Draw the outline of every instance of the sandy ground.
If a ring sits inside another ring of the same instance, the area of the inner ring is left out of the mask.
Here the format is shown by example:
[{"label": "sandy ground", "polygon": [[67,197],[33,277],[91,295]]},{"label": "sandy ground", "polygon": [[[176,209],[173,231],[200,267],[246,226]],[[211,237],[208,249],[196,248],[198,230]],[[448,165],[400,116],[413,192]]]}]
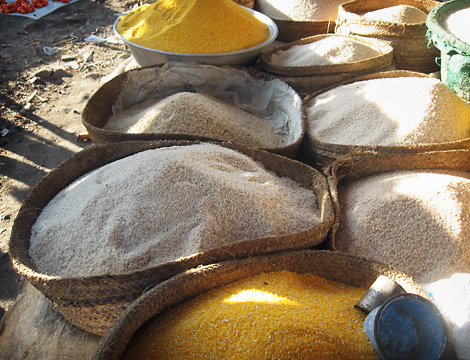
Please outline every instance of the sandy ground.
[{"label": "sandy ground", "polygon": [[[137,5],[137,1],[108,0],[101,2],[78,0],[37,20],[16,16],[0,14],[0,278],[0,317],[16,299],[21,281],[12,268],[8,251],[8,244],[13,223],[23,201],[33,186],[45,175],[69,156],[90,146],[92,142],[81,140],[80,135],[87,132],[81,121],[81,113],[89,97],[96,91],[123,60],[131,56],[124,43],[115,41],[112,25],[119,14]],[[92,35],[108,41],[98,43],[85,40]]]}]

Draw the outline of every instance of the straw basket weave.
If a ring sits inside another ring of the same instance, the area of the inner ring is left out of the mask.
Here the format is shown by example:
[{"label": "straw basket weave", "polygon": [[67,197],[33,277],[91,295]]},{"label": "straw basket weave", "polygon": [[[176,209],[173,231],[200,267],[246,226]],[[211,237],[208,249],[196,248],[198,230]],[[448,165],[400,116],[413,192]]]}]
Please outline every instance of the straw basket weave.
[{"label": "straw basket weave", "polygon": [[270,58],[279,51],[285,51],[295,46],[307,45],[329,37],[340,36],[336,34],[322,34],[301,39],[282,46],[277,47],[271,51],[263,53],[260,57],[260,66],[261,70],[273,74],[296,90],[302,96],[306,96],[314,92],[358,76],[374,73],[394,70],[393,59],[393,49],[388,43],[375,39],[346,35],[342,35],[380,50],[381,54],[374,57],[353,62],[341,64],[291,67],[274,64]]},{"label": "straw basket weave", "polygon": [[[470,147],[470,138],[461,140],[442,143],[437,143],[421,144],[410,146],[374,146],[352,145],[346,145],[327,143],[316,139],[309,135],[308,122],[306,122],[306,134],[302,146],[302,153],[305,157],[307,163],[314,165],[327,166],[337,159],[351,154],[372,155],[394,155],[409,154],[456,149],[464,149]],[[412,77],[428,77],[428,75],[421,73],[401,70],[392,71],[366,75],[354,78],[313,93],[303,99],[304,107],[308,108],[311,102],[317,96],[338,86],[349,84],[359,81],[383,78]]]},{"label": "straw basket weave", "polygon": [[88,132],[92,141],[96,144],[100,144],[133,140],[159,140],[163,139],[182,140],[203,140],[208,141],[229,139],[216,139],[199,134],[183,133],[131,133],[112,131],[104,129],[105,124],[113,113],[117,102],[127,104],[121,108],[125,110],[134,105],[153,98],[169,96],[181,92],[194,92],[207,93],[228,102],[227,98],[233,98],[234,104],[243,109],[242,104],[251,107],[247,111],[256,106],[258,101],[262,102],[268,93],[276,93],[258,107],[262,109],[268,109],[273,112],[271,121],[276,123],[276,128],[285,138],[285,145],[279,147],[273,146],[264,150],[292,158],[297,155],[304,133],[304,116],[302,112],[301,99],[294,89],[273,76],[250,68],[219,66],[191,63],[170,62],[159,66],[134,69],[121,74],[101,86],[88,101],[82,113],[82,121]]},{"label": "straw basket weave", "polygon": [[368,12],[399,5],[406,5],[415,7],[428,14],[440,2],[431,0],[353,0],[340,5],[336,22],[335,34],[354,35],[376,38],[386,41],[393,47],[395,67],[400,70],[407,70],[430,73],[440,70],[435,60],[439,55],[439,51],[426,38],[427,28],[425,22],[417,24],[401,24],[368,19],[363,19],[361,15]]},{"label": "straw basket weave", "polygon": [[218,263],[198,268],[176,276],[152,288],[128,308],[113,325],[102,340],[93,360],[105,360],[118,359],[125,349],[135,331],[141,327],[144,323],[173,305],[196,296],[209,290],[238,280],[264,272],[286,270],[298,273],[306,273],[316,275],[352,286],[367,288],[374,282],[379,275],[384,275],[396,281],[405,291],[423,296],[428,298],[424,291],[406,275],[387,265],[367,261],[361,258],[341,253],[322,250],[308,250],[304,251],[288,252],[271,255]]},{"label": "straw basket weave", "polygon": [[[287,250],[303,249],[317,246],[323,242],[334,220],[333,210],[326,179],[322,173],[297,161],[256,149],[247,148],[228,143],[219,143],[219,145],[236,150],[249,156],[280,177],[288,177],[315,193],[321,218],[319,224],[298,232],[281,236],[272,236],[236,242],[230,245],[195,254],[146,269],[118,275],[103,274],[99,276],[64,278],[39,272],[29,253],[31,229],[42,210],[53,197],[75,180],[93,170],[114,161],[144,150],[172,146],[187,146],[198,142],[180,141],[132,141],[119,143],[93,146],[72,156],[50,172],[34,187],[24,202],[13,225],[9,251],[15,270],[48,298],[57,308],[60,313],[73,324],[86,331],[102,336],[121,312],[147,288],[178,273],[190,268],[219,261]],[[76,234],[78,242],[80,234]]]},{"label": "straw basket weave", "polygon": [[335,28],[335,21],[300,21],[286,20],[272,19],[276,24],[278,28],[278,33],[277,40],[279,41],[288,43],[308,37],[322,34],[333,33]]}]

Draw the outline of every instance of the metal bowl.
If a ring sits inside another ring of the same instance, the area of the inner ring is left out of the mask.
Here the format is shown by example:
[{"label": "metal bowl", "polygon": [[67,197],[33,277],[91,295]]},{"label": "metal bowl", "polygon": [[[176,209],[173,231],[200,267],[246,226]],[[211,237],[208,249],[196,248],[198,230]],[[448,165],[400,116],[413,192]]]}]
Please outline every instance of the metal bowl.
[{"label": "metal bowl", "polygon": [[155,65],[165,63],[171,61],[192,61],[206,64],[217,65],[248,65],[256,60],[260,53],[276,39],[278,32],[277,26],[272,19],[265,15],[252,9],[246,8],[253,16],[268,26],[270,31],[270,35],[266,41],[252,48],[229,52],[209,54],[193,54],[177,53],[162,51],[142,46],[125,39],[116,29],[116,25],[120,21],[121,16],[116,20],[113,27],[116,34],[119,38],[126,42],[134,58],[138,65],[143,66]]}]

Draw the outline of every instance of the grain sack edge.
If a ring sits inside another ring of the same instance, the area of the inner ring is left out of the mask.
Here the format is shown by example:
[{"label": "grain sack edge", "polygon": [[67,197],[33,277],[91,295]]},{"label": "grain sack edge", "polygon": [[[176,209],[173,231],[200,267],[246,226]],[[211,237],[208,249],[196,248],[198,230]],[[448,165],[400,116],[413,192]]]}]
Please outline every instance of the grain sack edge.
[{"label": "grain sack edge", "polygon": [[[295,90],[287,83],[273,75],[256,69],[240,66],[216,65],[199,64],[191,62],[186,64],[175,62],[148,66],[129,70],[116,76],[100,87],[88,100],[83,110],[81,117],[82,122],[88,132],[93,143],[98,144],[102,144],[134,140],[139,141],[164,140],[219,141],[223,140],[203,135],[179,133],[127,133],[107,130],[103,128],[109,118],[113,113],[113,105],[118,98],[125,83],[131,77],[147,70],[154,70],[171,71],[172,67],[181,67],[186,66],[190,69],[196,70],[200,68],[216,69],[221,72],[225,71],[242,72],[256,81],[271,81],[275,80],[281,82],[285,87],[291,91],[293,97],[299,96]],[[291,158],[295,158],[300,148],[302,140],[305,134],[305,118],[300,105],[299,121],[300,133],[295,141],[289,143],[282,147],[260,148],[264,150]],[[189,83],[187,91],[192,91]]]},{"label": "grain sack edge", "polygon": [[430,298],[414,281],[405,274],[388,265],[369,261],[357,256],[326,250],[302,250],[227,261],[192,269],[157,285],[144,294],[125,310],[102,339],[93,360],[106,360],[119,358],[135,331],[148,320],[173,305],[191,298],[213,288],[227,284],[249,276],[271,271],[287,270],[299,273],[309,273],[349,285],[367,288],[374,282],[377,276],[384,275],[394,280],[408,292],[420,295],[428,299]]},{"label": "grain sack edge", "polygon": [[29,254],[29,244],[31,229],[42,210],[57,193],[80,176],[105,164],[147,149],[174,146],[182,146],[203,143],[198,141],[131,141],[125,142],[92,146],[67,159],[35,185],[25,200],[13,225],[9,246],[10,257],[15,270],[48,298],[69,321],[89,332],[102,335],[123,309],[149,287],[189,268],[224,260],[287,250],[293,250],[318,246],[324,241],[329,230],[334,221],[333,207],[325,177],[321,172],[297,161],[254,148],[249,148],[226,142],[213,142],[216,144],[239,151],[249,156],[280,176],[286,176],[315,192],[321,215],[321,223],[308,229],[282,236],[273,236],[248,240],[185,257],[154,267],[125,274],[113,275],[105,274],[97,276],[70,278],[62,278],[39,273]]},{"label": "grain sack edge", "polygon": [[[345,145],[328,143],[312,138],[309,134],[309,129],[308,120],[306,117],[306,133],[303,139],[301,147],[301,151],[304,155],[307,163],[313,165],[317,164],[321,167],[327,166],[339,158],[353,153],[355,157],[361,156],[384,155],[417,154],[425,152],[438,151],[445,151],[457,149],[466,149],[470,147],[470,138],[442,143],[433,143],[413,145],[408,146],[404,145],[396,146],[384,146],[378,145],[374,146],[352,145]],[[309,104],[316,96],[340,86],[354,83],[359,81],[377,79],[405,77],[415,77],[432,78],[432,76],[418,72],[406,70],[393,70],[359,76],[325,88],[314,92],[308,95],[303,99],[304,113]]]},{"label": "grain sack edge", "polygon": [[[358,73],[379,72],[373,69],[381,69],[393,67],[393,48],[388,44],[380,40],[349,35],[327,34],[321,34],[305,38],[286,44],[277,47],[269,51],[262,53],[260,57],[260,69],[271,74],[282,76],[280,79],[284,77],[293,77],[291,78],[321,75],[331,75],[345,73]],[[343,36],[380,50],[382,54],[369,58],[348,63],[327,65],[290,67],[288,66],[275,65],[270,61],[270,57],[277,52],[287,50],[295,46],[310,44],[329,37],[336,37]]]}]

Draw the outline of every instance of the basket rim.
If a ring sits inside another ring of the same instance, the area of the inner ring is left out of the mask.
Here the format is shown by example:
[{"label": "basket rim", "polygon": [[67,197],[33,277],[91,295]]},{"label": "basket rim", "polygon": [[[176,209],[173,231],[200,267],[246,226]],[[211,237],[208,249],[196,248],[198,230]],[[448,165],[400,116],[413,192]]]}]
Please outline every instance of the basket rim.
[{"label": "basket rim", "polygon": [[108,130],[96,125],[90,120],[96,117],[90,112],[98,106],[102,108],[101,98],[109,92],[113,93],[108,100],[113,104],[119,95],[111,92],[119,90],[129,76],[135,73],[151,69],[157,70],[165,66],[169,72],[172,66],[184,66],[190,68],[209,68],[211,67],[226,71],[242,72],[251,78],[257,81],[278,81],[280,85],[286,88],[293,95],[293,102],[297,101],[300,103],[298,123],[300,131],[298,135],[290,142],[281,147],[260,147],[260,149],[291,157],[295,156],[305,134],[305,116],[301,104],[301,99],[298,93],[289,85],[276,77],[253,68],[246,68],[242,66],[236,66],[204,64],[175,62],[174,61],[166,64],[153,65],[132,69],[118,75],[101,86],[88,100],[82,112],[81,119],[83,124],[90,134],[90,136],[95,143],[104,143],[128,141],[170,140],[213,141],[228,141],[207,136],[182,133],[130,133]]},{"label": "basket rim", "polygon": [[[195,254],[149,268],[138,270],[123,274],[106,274],[81,277],[63,277],[39,273],[29,255],[29,238],[32,225],[25,229],[23,221],[34,221],[43,209],[31,205],[51,180],[64,175],[62,169],[71,164],[87,162],[90,154],[98,154],[100,159],[94,164],[86,164],[88,168],[83,167],[77,170],[77,174],[82,175],[105,164],[141,151],[156,148],[178,145],[186,146],[194,144],[205,143],[200,141],[133,141],[99,145],[95,145],[69,157],[56,168],[60,172],[49,173],[35,185],[25,200],[12,227],[12,232],[9,244],[9,254],[15,271],[25,278],[37,288],[51,298],[60,300],[73,299],[99,299],[111,297],[116,295],[137,294],[143,290],[137,287],[143,283],[147,286],[173,274],[182,271],[188,267],[198,266],[201,260],[214,262],[221,255],[217,252],[226,252],[227,257],[237,257],[233,254],[241,247],[259,243],[266,243],[275,239],[274,246],[279,246],[283,240],[293,236],[299,237],[299,243],[305,242],[301,246],[320,244],[325,238],[330,226],[334,222],[333,207],[327,188],[326,179],[322,172],[298,161],[255,148],[250,148],[227,142],[211,142],[232,149],[239,150],[258,161],[257,156],[262,156],[266,159],[266,163],[260,162],[270,169],[269,161],[278,161],[282,164],[292,164],[296,170],[296,174],[292,173],[291,178],[295,181],[295,176],[312,175],[311,181],[322,181],[325,187],[324,198],[317,198],[320,214],[320,223],[296,233],[279,236],[270,236],[241,241],[219,248],[212,249],[206,252]],[[63,188],[72,182],[77,178],[76,174],[71,174],[68,179],[63,180]],[[56,188],[47,199],[40,199],[41,202],[48,201],[61,190]],[[102,158],[110,154],[112,160]],[[86,296],[78,295],[86,289]],[[118,289],[108,287],[119,284]],[[140,284],[135,283],[141,278]],[[315,192],[319,189],[311,188]],[[100,285],[98,289],[92,287]]]},{"label": "basket rim", "polygon": [[[405,152],[412,153],[421,153],[431,151],[436,151],[464,149],[470,147],[470,138],[463,139],[439,143],[431,143],[408,145],[346,145],[330,143],[318,140],[311,137],[308,130],[308,118],[306,121],[306,133],[303,142],[303,147],[313,147],[320,150],[325,151],[331,154],[333,158],[351,153],[360,153],[365,155],[378,154],[396,154]],[[413,77],[432,78],[432,76],[423,73],[406,70],[394,70],[371,74],[353,78],[320,90],[306,96],[303,101],[303,106],[308,107],[309,103],[317,96],[336,87],[353,83],[359,81],[385,78],[408,77]]]},{"label": "basket rim", "polygon": [[[381,59],[386,60],[393,64],[393,47],[386,42],[378,39],[366,38],[354,35],[332,34],[323,34],[315,35],[294,41],[290,43],[282,45],[270,51],[262,53],[260,57],[260,64],[262,69],[274,74],[284,76],[299,77],[317,75],[324,75],[342,73],[346,71],[350,68],[355,71],[362,71],[367,66]],[[338,64],[294,67],[275,65],[270,62],[270,57],[280,51],[287,50],[294,46],[309,44],[329,37],[347,37],[370,46],[372,45],[379,49],[382,53],[373,57],[356,61],[346,63]],[[300,75],[292,73],[304,72]]]},{"label": "basket rim", "polygon": [[[384,275],[394,280],[408,292],[417,294],[425,298],[430,299],[424,290],[409,276],[392,266],[369,260],[359,256],[328,250],[301,250],[243,259],[231,260],[191,269],[153,287],[130,305],[109,329],[102,339],[95,355],[94,360],[112,359],[121,354],[130,340],[134,332],[148,320],[173,305],[192,298],[213,288],[224,285],[243,278],[265,272],[284,270],[288,270],[299,273],[306,273],[321,276],[331,280],[358,287],[370,286],[376,278],[363,281],[369,283],[363,286],[353,283],[359,280],[354,279],[354,270],[360,268],[362,272],[366,270],[376,275]],[[339,280],[337,274],[327,276],[326,272],[334,265],[337,269],[344,263],[348,271],[342,271],[340,276],[346,281]],[[225,273],[229,273],[229,281],[222,277]],[[325,267],[329,260],[332,264]],[[138,315],[143,315],[140,319]]]}]

